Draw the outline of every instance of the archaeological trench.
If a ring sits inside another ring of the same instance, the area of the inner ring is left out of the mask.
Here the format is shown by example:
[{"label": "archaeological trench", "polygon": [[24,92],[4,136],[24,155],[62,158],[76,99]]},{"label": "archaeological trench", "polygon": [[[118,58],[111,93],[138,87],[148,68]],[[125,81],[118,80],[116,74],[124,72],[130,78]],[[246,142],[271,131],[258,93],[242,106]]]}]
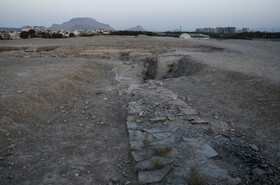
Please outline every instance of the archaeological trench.
[{"label": "archaeological trench", "polygon": [[171,38],[156,38],[143,36],[133,37],[103,37],[55,40],[31,39],[27,41],[7,41],[0,43],[1,80],[0,167],[0,184],[131,184],[199,185],[206,184],[235,185],[248,184],[280,184],[279,119],[279,105],[280,89],[277,68],[271,64],[262,68],[267,71],[249,71],[262,65],[260,61],[270,60],[275,61],[279,60],[278,43],[271,44],[271,49],[267,55],[275,54],[274,59],[258,57],[259,51],[269,46],[259,40],[253,47],[249,41],[188,41]]}]

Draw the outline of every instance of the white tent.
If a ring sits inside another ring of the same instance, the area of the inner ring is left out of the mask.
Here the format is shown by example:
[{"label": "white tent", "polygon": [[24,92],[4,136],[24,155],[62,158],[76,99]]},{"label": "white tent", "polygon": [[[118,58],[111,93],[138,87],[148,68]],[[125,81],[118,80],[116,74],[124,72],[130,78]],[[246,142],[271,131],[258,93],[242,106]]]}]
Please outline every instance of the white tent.
[{"label": "white tent", "polygon": [[190,39],[192,37],[188,34],[186,33],[182,33],[184,34],[181,34],[179,38],[184,39]]}]

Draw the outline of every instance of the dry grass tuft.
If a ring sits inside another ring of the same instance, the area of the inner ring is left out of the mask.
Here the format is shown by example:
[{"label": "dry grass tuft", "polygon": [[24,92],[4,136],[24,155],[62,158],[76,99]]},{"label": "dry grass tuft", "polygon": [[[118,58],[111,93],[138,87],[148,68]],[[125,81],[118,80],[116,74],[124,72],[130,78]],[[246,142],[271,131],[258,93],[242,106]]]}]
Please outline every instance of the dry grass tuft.
[{"label": "dry grass tuft", "polygon": [[163,156],[162,157],[167,155],[172,149],[172,147],[166,146],[161,146],[157,148],[156,147],[155,154],[155,155],[159,156]]},{"label": "dry grass tuft", "polygon": [[197,167],[195,166],[191,166],[190,169],[190,185],[204,185],[206,184],[205,177],[199,173],[199,171]]}]

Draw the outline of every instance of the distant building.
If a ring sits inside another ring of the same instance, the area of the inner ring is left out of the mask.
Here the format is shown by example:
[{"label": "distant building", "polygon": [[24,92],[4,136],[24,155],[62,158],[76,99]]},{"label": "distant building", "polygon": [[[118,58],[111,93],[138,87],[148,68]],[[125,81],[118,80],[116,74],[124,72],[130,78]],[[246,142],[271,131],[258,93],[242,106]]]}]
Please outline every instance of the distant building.
[{"label": "distant building", "polygon": [[27,31],[27,32],[32,29],[32,26],[24,26],[26,27],[22,28],[22,31]]},{"label": "distant building", "polygon": [[250,29],[251,28],[242,28],[242,32],[251,32]]},{"label": "distant building", "polygon": [[215,28],[208,27],[204,28],[197,28],[196,31],[198,33],[212,33],[227,34],[232,34],[236,33],[236,28],[234,27],[219,27]]},{"label": "distant building", "polygon": [[198,33],[202,33],[203,32],[203,28],[197,28],[196,31]]},{"label": "distant building", "polygon": [[236,27],[217,27],[216,29],[216,33],[225,34],[232,34],[236,33]]},{"label": "distant building", "polygon": [[34,29],[36,33],[46,32],[47,30],[45,26],[34,26],[33,29]]},{"label": "distant building", "polygon": [[188,33],[185,33],[181,34],[179,38],[184,39],[191,39],[191,35],[187,34]]},{"label": "distant building", "polygon": [[203,31],[201,32],[206,33],[216,33],[216,28],[212,28],[208,27],[209,28],[203,28]]}]

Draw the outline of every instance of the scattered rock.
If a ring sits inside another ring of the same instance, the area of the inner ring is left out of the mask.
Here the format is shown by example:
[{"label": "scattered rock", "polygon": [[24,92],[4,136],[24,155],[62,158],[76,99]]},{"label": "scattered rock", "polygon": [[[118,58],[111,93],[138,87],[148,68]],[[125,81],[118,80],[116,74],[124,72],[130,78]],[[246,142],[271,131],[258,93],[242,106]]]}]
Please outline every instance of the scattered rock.
[{"label": "scattered rock", "polygon": [[229,180],[229,184],[232,185],[241,185],[242,184],[242,180],[238,177],[234,178],[233,178]]},{"label": "scattered rock", "polygon": [[124,177],[128,177],[128,174],[126,172],[122,172],[122,174]]},{"label": "scattered rock", "polygon": [[263,170],[258,168],[256,168],[252,170],[252,176],[253,174],[252,179],[254,181],[255,181],[264,179],[267,173]]},{"label": "scattered rock", "polygon": [[171,169],[170,167],[167,167],[159,170],[149,171],[139,172],[138,175],[138,180],[139,182],[144,184],[149,183],[154,183],[159,182],[163,180],[166,175],[167,177],[167,175]]},{"label": "scattered rock", "polygon": [[126,181],[124,185],[131,185],[133,184],[129,181]]},{"label": "scattered rock", "polygon": [[13,144],[8,146],[5,148],[8,150],[13,150],[17,147]]},{"label": "scattered rock", "polygon": [[259,151],[259,148],[254,144],[249,144],[250,147],[256,151]]},{"label": "scattered rock", "polygon": [[201,148],[200,149],[200,153],[209,158],[213,158],[218,156],[219,155],[211,146],[207,144],[203,144]]},{"label": "scattered rock", "polygon": [[8,175],[7,178],[10,179],[10,180],[16,178],[12,175]]},{"label": "scattered rock", "polygon": [[115,176],[114,175],[111,179],[112,182],[114,183],[118,183],[120,181],[119,177]]}]

